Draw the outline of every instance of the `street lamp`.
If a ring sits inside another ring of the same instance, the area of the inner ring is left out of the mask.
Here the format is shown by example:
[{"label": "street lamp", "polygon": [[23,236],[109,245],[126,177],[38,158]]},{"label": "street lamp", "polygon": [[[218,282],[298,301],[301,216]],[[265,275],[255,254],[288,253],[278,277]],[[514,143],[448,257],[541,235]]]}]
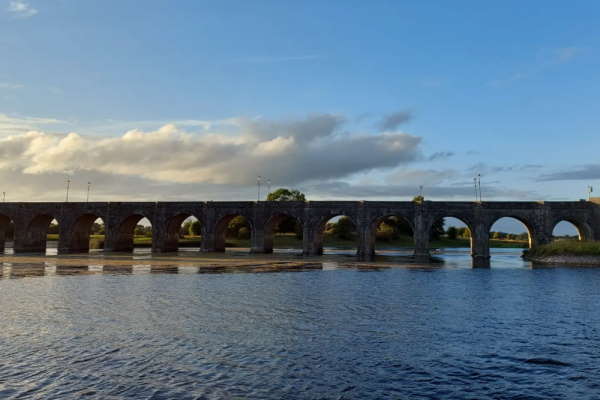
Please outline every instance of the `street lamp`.
[{"label": "street lamp", "polygon": [[65,202],[68,202],[69,200],[69,192],[71,180],[68,177],[66,183],[67,181],[66,193],[66,197]]},{"label": "street lamp", "polygon": [[262,179],[260,175],[257,178],[257,186],[258,190],[257,195],[257,201],[260,201],[260,191],[261,179]]}]

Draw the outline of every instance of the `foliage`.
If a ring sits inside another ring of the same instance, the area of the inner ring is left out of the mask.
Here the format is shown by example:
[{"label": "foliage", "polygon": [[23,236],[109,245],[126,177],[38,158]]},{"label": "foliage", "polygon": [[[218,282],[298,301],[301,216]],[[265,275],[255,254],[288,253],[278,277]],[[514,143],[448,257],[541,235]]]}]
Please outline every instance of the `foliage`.
[{"label": "foliage", "polygon": [[342,216],[336,223],[329,224],[330,232],[337,238],[343,240],[355,240],[356,231],[355,227],[350,218],[346,216]]},{"label": "foliage", "polygon": [[[229,222],[226,231],[226,237],[233,238],[238,238],[242,235],[250,235],[250,228],[249,224],[247,220],[244,216],[239,215],[232,218]],[[240,232],[242,228],[246,228],[248,231]]]},{"label": "foliage", "polygon": [[458,230],[456,227],[452,226],[450,226],[446,232],[447,238],[451,240],[456,240],[458,236]]},{"label": "foliage", "polygon": [[199,220],[188,220],[186,221],[185,221],[181,228],[180,233],[181,237],[189,235],[190,236],[197,236],[201,235],[201,225]]},{"label": "foliage", "polygon": [[91,239],[90,237],[89,248],[92,249],[103,249],[105,240],[104,237],[92,237]]},{"label": "foliage", "polygon": [[58,224],[54,223],[50,223],[50,224],[47,231],[48,234],[58,234],[59,232],[59,228]]},{"label": "foliage", "polygon": [[416,203],[420,203],[424,202],[424,196],[420,195],[416,196],[415,196],[412,201]]},{"label": "foliage", "polygon": [[152,237],[152,227],[150,226],[145,226],[137,224],[134,230],[134,235],[137,236]]},{"label": "foliage", "polygon": [[566,240],[557,240],[548,244],[540,245],[524,251],[524,255],[528,257],[533,256],[571,255],[589,255],[600,256],[600,241],[590,241],[570,240]]},{"label": "foliage", "polygon": [[280,188],[268,194],[267,199],[269,201],[306,201],[305,195],[301,192],[294,189]]},{"label": "foliage", "polygon": [[101,224],[94,222],[92,225],[90,233],[93,235],[102,235],[105,233],[105,229],[104,224]]}]

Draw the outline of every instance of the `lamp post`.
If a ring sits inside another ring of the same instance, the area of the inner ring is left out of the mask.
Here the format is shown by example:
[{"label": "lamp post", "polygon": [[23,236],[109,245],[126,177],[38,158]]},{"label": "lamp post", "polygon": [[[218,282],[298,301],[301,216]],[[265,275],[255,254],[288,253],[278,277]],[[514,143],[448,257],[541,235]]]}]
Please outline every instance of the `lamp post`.
[{"label": "lamp post", "polygon": [[591,201],[591,197],[593,190],[593,186],[589,185],[588,188],[588,201]]},{"label": "lamp post", "polygon": [[268,196],[271,192],[271,180],[269,179],[267,179],[267,185],[268,189],[267,196],[268,198]]},{"label": "lamp post", "polygon": [[482,202],[482,198],[481,185],[481,174],[478,174],[478,180],[479,196],[479,201]]},{"label": "lamp post", "polygon": [[70,178],[67,178],[66,196],[65,201],[66,202],[70,201],[69,200],[69,194],[70,184],[71,182]]},{"label": "lamp post", "polygon": [[260,201],[260,189],[261,181],[261,177],[260,174],[257,178],[257,201]]},{"label": "lamp post", "polygon": [[90,202],[89,201],[90,192],[91,186],[91,182],[89,182],[88,181],[87,186],[86,203]]}]

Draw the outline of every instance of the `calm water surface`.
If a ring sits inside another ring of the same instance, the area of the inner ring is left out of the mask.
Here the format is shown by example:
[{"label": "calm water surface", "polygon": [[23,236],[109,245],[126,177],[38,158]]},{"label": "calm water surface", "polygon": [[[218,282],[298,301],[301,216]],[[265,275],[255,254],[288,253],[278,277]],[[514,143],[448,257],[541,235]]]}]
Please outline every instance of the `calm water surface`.
[{"label": "calm water surface", "polygon": [[0,285],[0,399],[297,399],[600,399],[600,268],[535,268],[518,258],[519,250],[496,250],[491,269],[471,269],[467,249],[452,249],[439,254],[444,263],[418,267],[338,268],[335,261],[324,263],[324,268],[298,272],[207,274],[195,268],[172,268],[169,273],[151,273],[152,269],[141,264],[115,272],[102,272],[102,266],[91,266],[92,273],[75,273],[52,263],[26,266],[4,263]]}]

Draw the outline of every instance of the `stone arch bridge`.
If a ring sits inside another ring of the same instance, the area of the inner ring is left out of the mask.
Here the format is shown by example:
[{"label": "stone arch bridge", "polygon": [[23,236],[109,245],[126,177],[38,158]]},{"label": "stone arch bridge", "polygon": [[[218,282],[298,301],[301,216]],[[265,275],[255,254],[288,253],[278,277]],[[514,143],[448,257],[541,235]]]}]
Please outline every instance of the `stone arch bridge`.
[{"label": "stone arch bridge", "polygon": [[553,227],[562,220],[575,224],[581,239],[600,240],[600,206],[594,202],[464,202],[426,201],[422,202],[336,201],[278,202],[261,201],[257,202],[93,202],[85,203],[46,202],[0,203],[0,253],[4,250],[6,232],[10,222],[14,223],[14,253],[45,252],[47,228],[54,218],[59,222],[58,253],[79,253],[88,251],[90,231],[94,220],[101,217],[105,226],[105,251],[131,251],[133,247],[133,235],[136,224],[144,217],[152,223],[152,250],[159,253],[177,251],[180,224],[191,215],[201,220],[202,238],[202,252],[223,251],[225,244],[225,230],[229,221],[238,214],[246,217],[251,228],[251,251],[258,253],[272,252],[274,230],[283,217],[293,217],[301,224],[303,231],[303,253],[307,255],[322,254],[324,229],[328,220],[335,216],[346,215],[353,221],[357,230],[357,257],[364,260],[371,259],[375,252],[375,234],[377,226],[382,219],[389,216],[399,216],[409,223],[414,233],[414,256],[418,258],[429,257],[429,241],[432,224],[440,218],[453,217],[462,220],[471,231],[471,251],[475,267],[489,265],[490,252],[489,239],[490,227],[501,217],[514,217],[528,228],[531,245],[547,243],[551,240]]}]

